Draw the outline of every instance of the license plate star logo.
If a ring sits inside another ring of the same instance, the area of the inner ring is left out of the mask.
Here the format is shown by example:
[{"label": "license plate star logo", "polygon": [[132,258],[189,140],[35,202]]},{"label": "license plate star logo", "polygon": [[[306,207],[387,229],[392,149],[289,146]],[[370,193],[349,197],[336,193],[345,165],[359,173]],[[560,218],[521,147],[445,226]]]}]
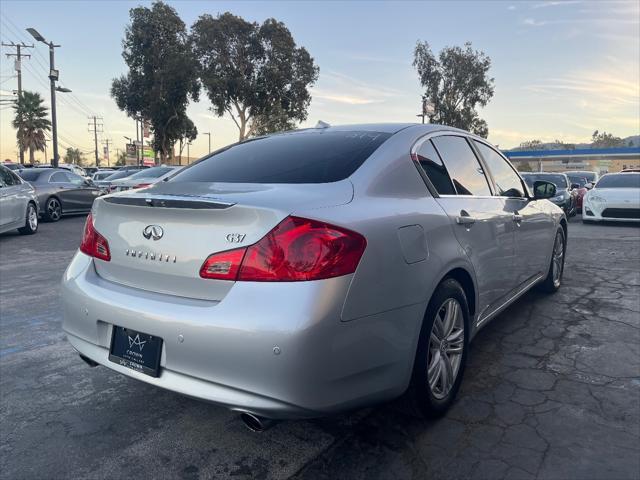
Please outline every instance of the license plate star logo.
[{"label": "license plate star logo", "polygon": [[131,349],[134,345],[138,346],[139,350],[142,351],[146,341],[141,341],[141,340],[138,333],[133,339],[131,336],[128,336],[129,344]]}]

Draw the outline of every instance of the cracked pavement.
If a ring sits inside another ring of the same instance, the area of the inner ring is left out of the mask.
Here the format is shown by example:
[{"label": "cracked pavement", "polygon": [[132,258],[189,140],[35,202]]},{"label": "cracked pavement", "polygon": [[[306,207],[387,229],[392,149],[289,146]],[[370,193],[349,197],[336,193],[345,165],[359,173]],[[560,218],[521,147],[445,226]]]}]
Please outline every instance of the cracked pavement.
[{"label": "cracked pavement", "polygon": [[584,225],[574,218],[570,223],[564,285],[555,296],[530,292],[486,326],[474,339],[459,399],[444,418],[431,422],[408,417],[389,404],[317,420],[280,423],[260,435],[249,432],[232,412],[126,378],[102,367],[90,369],[77,357],[61,330],[61,311],[57,296],[59,279],[78,245],[84,218],[77,217],[42,225],[37,236],[0,235],[0,478],[171,478],[358,479],[467,478],[490,479],[640,479],[640,228],[629,225]]}]

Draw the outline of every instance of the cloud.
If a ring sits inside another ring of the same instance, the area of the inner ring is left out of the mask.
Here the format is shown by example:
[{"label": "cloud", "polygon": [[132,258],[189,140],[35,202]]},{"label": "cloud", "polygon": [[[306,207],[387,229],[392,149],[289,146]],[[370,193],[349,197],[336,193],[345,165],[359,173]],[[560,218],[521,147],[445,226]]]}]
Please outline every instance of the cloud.
[{"label": "cloud", "polygon": [[535,4],[530,8],[536,9],[552,7],[569,5],[582,3],[582,1],[580,0],[565,0],[561,1],[555,0],[557,1],[547,1],[536,4]]},{"label": "cloud", "polygon": [[311,92],[313,98],[317,98],[331,102],[352,105],[366,105],[370,104],[383,103],[391,98],[403,95],[403,92],[390,88],[374,85],[335,71],[330,71],[321,74],[317,87],[312,87]]},{"label": "cloud", "polygon": [[517,9],[518,8],[514,5],[509,5],[507,8],[507,10],[513,11]]}]

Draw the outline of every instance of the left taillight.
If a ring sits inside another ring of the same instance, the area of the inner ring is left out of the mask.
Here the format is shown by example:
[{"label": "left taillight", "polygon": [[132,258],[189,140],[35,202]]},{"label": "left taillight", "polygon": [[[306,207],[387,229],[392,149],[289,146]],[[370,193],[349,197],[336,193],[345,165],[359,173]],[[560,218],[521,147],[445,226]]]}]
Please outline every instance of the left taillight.
[{"label": "left taillight", "polygon": [[90,213],[87,217],[80,246],[80,251],[92,257],[106,261],[110,261],[110,251],[107,239],[103,236],[95,229],[92,214]]}]

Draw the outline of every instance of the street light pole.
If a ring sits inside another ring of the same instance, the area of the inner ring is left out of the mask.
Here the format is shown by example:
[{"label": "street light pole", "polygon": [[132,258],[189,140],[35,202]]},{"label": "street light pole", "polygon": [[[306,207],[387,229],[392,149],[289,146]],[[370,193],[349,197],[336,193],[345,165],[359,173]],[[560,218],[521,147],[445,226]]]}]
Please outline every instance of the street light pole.
[{"label": "street light pole", "polygon": [[55,68],[55,48],[60,47],[60,45],[56,45],[51,41],[47,42],[43,36],[38,31],[33,28],[26,28],[27,32],[31,34],[35,40],[48,45],[49,49],[50,69],[49,73],[51,96],[52,139],[53,151],[52,165],[57,168],[59,163],[58,145],[57,136],[57,123],[56,100],[56,91],[63,92],[70,92],[72,91],[66,88],[56,87],[56,82],[59,78],[59,73]]},{"label": "street light pole", "polygon": [[208,150],[210,154],[211,152],[211,133],[209,132],[203,132],[203,134],[208,136]]}]

